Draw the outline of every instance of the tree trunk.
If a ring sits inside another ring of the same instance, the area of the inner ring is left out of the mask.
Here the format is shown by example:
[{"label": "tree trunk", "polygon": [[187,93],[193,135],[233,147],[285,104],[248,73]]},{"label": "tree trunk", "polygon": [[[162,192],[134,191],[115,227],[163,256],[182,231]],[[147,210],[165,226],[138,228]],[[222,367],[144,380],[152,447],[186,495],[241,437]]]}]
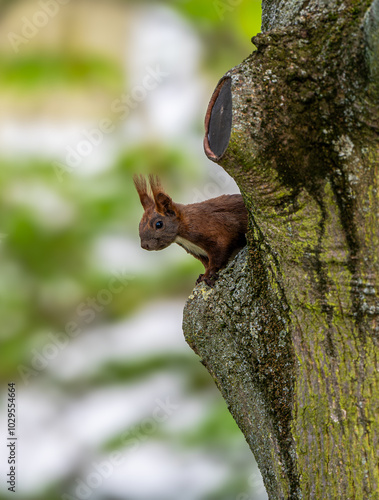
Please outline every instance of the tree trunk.
[{"label": "tree trunk", "polygon": [[237,181],[249,212],[248,246],[221,274],[213,290],[200,283],[186,303],[183,326],[186,339],[212,375],[256,458],[270,499],[379,499],[379,372],[377,349],[379,341],[378,304],[379,212],[379,0],[265,0],[263,4],[262,32],[252,40],[258,49],[221,79],[210,102],[206,118],[205,150],[208,157],[220,164]]}]

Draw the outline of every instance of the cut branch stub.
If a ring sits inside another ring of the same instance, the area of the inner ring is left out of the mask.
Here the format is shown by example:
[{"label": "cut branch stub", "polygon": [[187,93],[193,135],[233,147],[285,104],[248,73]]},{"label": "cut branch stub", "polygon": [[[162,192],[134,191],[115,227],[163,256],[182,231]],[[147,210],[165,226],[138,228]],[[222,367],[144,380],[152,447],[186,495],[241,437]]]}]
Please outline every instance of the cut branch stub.
[{"label": "cut branch stub", "polygon": [[[204,152],[209,159],[223,166],[225,170],[237,180],[240,173],[238,166],[247,165],[255,171],[254,164],[257,160],[256,139],[259,133],[261,118],[258,105],[259,97],[259,85],[255,85],[259,78],[259,70],[251,62],[252,55],[248,59],[225,74],[217,84],[209,103],[205,118]],[[254,96],[252,89],[257,89]],[[242,115],[244,119],[240,120]]]},{"label": "cut branch stub", "polygon": [[223,77],[218,84],[210,101],[206,115],[205,122],[205,128],[204,149],[207,156],[214,161],[218,161],[226,150],[229,143],[232,124],[232,106],[231,81],[231,77]]}]

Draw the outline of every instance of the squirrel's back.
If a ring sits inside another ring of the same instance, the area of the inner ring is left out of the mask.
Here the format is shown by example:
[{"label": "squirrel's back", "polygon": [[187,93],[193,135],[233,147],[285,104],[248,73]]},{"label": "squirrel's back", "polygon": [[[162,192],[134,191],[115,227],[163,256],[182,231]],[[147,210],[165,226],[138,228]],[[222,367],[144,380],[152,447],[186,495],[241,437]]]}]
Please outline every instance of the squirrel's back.
[{"label": "squirrel's back", "polygon": [[181,211],[186,222],[193,225],[195,221],[203,226],[207,227],[211,225],[221,225],[226,227],[233,232],[246,232],[247,226],[247,211],[240,194],[224,195],[201,202],[187,205],[180,205]]}]

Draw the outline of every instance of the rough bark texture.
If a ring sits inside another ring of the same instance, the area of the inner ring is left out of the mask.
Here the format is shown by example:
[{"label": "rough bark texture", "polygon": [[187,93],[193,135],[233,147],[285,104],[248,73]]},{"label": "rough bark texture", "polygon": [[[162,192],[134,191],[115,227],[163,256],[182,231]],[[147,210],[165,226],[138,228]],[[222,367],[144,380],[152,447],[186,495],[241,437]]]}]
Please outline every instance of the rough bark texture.
[{"label": "rough bark texture", "polygon": [[262,33],[253,38],[257,49],[242,63],[226,74],[223,81],[230,78],[233,113],[230,141],[225,152],[216,161],[237,180],[249,212],[248,246],[221,275],[213,289],[198,285],[185,306],[183,328],[187,340],[209,370],[255,455],[270,499],[379,499],[379,371],[377,351],[379,340],[378,266],[379,242],[379,1],[355,0],[265,0],[263,4]]}]

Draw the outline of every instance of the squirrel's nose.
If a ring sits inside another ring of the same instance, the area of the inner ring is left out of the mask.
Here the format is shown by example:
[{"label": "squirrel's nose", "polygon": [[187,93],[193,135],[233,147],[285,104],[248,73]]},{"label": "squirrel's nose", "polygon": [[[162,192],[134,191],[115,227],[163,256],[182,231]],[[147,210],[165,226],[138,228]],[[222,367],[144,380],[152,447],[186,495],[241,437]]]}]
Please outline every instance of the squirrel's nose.
[{"label": "squirrel's nose", "polygon": [[143,241],[141,241],[141,247],[146,250],[149,250],[149,244],[147,242]]}]

